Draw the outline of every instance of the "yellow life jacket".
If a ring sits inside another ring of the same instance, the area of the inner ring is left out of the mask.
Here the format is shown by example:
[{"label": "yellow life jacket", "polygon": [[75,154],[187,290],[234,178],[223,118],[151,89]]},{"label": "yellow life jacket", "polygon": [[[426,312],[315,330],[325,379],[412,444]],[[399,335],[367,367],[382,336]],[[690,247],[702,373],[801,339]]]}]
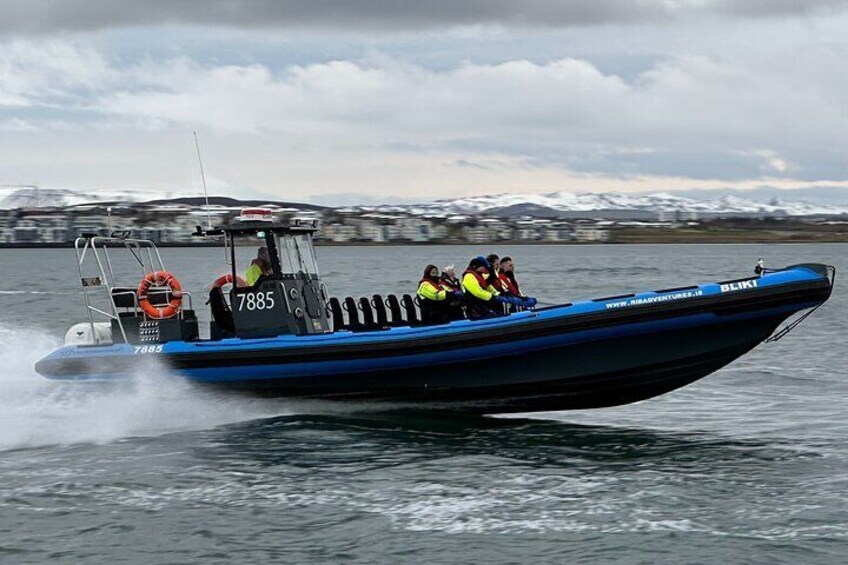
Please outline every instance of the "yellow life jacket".
[{"label": "yellow life jacket", "polygon": [[480,282],[483,277],[472,271],[466,271],[463,276],[462,281],[462,285],[465,292],[480,300],[487,302],[500,293],[490,285],[484,287],[485,282]]},{"label": "yellow life jacket", "polygon": [[253,286],[262,275],[263,273],[262,269],[256,264],[252,263],[248,268],[246,272],[245,277],[249,286]]},{"label": "yellow life jacket", "polygon": [[445,300],[447,296],[447,292],[428,279],[423,279],[421,282],[417,291],[417,295],[423,300],[431,300],[440,301]]}]

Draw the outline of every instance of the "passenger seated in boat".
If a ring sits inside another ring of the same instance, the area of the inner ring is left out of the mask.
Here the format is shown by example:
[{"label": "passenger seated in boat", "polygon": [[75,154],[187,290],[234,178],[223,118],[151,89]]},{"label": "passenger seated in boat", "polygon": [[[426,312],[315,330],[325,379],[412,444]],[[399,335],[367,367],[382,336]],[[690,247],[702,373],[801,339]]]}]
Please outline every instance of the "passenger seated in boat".
[{"label": "passenger seated in boat", "polygon": [[449,265],[444,267],[440,278],[442,286],[449,290],[462,291],[462,286],[460,281],[457,277],[454,265]]},{"label": "passenger seated in boat", "polygon": [[442,285],[438,268],[433,265],[428,265],[420,282],[417,294],[420,300],[422,323],[426,325],[430,325],[446,323],[454,319],[456,309],[460,308],[463,297],[461,292],[449,289]]},{"label": "passenger seated in boat", "polygon": [[249,286],[254,286],[262,276],[268,276],[273,273],[268,248],[263,246],[258,249],[256,258],[252,260],[252,261],[246,272],[245,277]]},{"label": "passenger seated in boat", "polygon": [[466,313],[469,319],[477,320],[506,314],[504,304],[520,304],[520,300],[514,297],[501,295],[491,282],[492,276],[491,266],[485,257],[480,256],[471,261],[462,278],[462,285],[465,293]]},{"label": "passenger seated in boat", "polygon": [[521,296],[519,285],[514,274],[514,264],[511,258],[507,256],[503,258],[500,264],[500,270],[498,274],[499,280],[502,287],[505,291],[515,296]]},{"label": "passenger seated in boat", "polygon": [[500,262],[499,281],[504,292],[510,295],[521,299],[525,308],[531,308],[537,304],[537,298],[523,295],[514,273],[514,263],[511,257],[504,257]]},{"label": "passenger seated in boat", "polygon": [[490,266],[489,282],[494,288],[500,292],[504,292],[506,290],[501,285],[499,278],[500,268],[499,256],[496,254],[490,254],[485,258]]},{"label": "passenger seated in boat", "polygon": [[461,281],[457,278],[454,265],[447,265],[443,270],[440,278],[441,286],[453,294],[453,298],[449,299],[448,304],[449,315],[451,321],[465,319],[465,313],[463,308],[464,304],[464,295],[462,288]]}]

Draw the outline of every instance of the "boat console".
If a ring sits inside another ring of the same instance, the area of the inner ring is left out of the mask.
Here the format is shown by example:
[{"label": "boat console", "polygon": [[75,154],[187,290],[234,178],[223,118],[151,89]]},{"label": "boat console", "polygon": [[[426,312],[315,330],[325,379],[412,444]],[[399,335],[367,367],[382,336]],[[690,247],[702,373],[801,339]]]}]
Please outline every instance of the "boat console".
[{"label": "boat console", "polygon": [[267,249],[270,269],[257,279],[253,285],[233,285],[230,291],[228,308],[233,318],[217,315],[213,307],[212,337],[232,336],[242,338],[268,337],[288,334],[305,335],[331,332],[330,324],[325,306],[328,297],[326,287],[320,279],[312,237],[318,227],[317,220],[295,218],[286,223],[276,223],[268,211],[260,210],[245,210],[238,220],[213,231],[198,230],[197,235],[223,237],[231,270],[229,280],[239,281],[236,248],[241,244],[246,243]]}]

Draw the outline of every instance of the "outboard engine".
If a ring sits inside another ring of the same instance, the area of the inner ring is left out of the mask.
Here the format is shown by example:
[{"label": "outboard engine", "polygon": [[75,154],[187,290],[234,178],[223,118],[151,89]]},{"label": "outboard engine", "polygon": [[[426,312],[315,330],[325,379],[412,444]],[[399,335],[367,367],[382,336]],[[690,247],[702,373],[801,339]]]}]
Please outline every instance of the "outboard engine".
[{"label": "outboard engine", "polygon": [[108,322],[97,322],[93,324],[87,322],[76,324],[69,329],[66,334],[64,340],[64,345],[103,345],[112,343],[112,335],[111,324]]}]

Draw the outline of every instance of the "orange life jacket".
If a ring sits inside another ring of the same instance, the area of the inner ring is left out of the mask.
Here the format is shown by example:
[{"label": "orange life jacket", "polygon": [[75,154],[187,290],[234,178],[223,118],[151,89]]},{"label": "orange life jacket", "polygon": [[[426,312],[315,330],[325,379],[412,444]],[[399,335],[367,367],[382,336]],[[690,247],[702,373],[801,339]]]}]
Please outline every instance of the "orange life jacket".
[{"label": "orange life jacket", "polygon": [[514,277],[510,277],[506,272],[500,271],[498,279],[500,284],[503,290],[504,291],[516,296],[520,296],[520,291],[517,283],[514,279]]}]

